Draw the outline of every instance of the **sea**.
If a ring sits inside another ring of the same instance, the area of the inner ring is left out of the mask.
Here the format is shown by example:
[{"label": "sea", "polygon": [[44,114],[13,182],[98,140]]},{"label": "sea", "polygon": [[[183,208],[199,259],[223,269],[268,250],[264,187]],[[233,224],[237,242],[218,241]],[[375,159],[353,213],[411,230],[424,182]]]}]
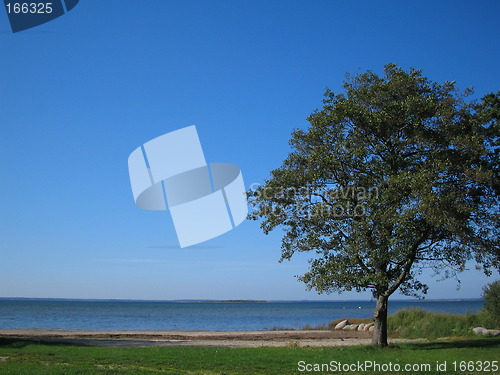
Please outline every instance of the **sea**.
[{"label": "sea", "polygon": [[[307,325],[314,327],[341,318],[368,318],[372,316],[376,301],[154,301],[27,299],[0,298],[0,329],[32,329],[108,331],[133,330],[255,330],[300,329]],[[389,314],[394,313],[402,309],[419,308],[434,312],[457,314],[475,313],[482,308],[483,300],[389,300]]]}]

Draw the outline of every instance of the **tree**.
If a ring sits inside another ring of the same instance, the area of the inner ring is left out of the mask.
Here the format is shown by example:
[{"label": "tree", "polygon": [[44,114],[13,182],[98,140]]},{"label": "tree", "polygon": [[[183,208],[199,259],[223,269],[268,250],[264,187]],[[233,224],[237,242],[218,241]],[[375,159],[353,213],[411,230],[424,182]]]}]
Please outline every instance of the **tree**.
[{"label": "tree", "polygon": [[290,259],[295,252],[311,251],[316,254],[310,261],[310,269],[298,279],[320,293],[370,290],[376,298],[374,345],[387,346],[387,326],[388,298],[398,289],[406,295],[423,296],[429,287],[417,279],[424,268],[431,268],[443,277],[452,277],[465,269],[466,262],[472,259],[488,274],[499,267],[499,135],[500,93],[487,95],[479,103],[465,101],[471,90],[459,94],[454,82],[434,83],[422,75],[422,71],[413,69],[406,71],[393,64],[387,64],[382,77],[370,71],[346,79],[343,86],[346,93],[335,94],[327,89],[321,110],[317,110],[308,117],[310,125],[307,130],[295,130],[290,141],[292,151],[283,163],[261,187],[247,193],[253,210],[249,218],[262,219],[261,227],[266,234],[278,227],[284,229],[281,260]]},{"label": "tree", "polygon": [[492,320],[495,326],[492,328],[496,328],[500,323],[500,280],[497,280],[483,288],[484,310]]}]

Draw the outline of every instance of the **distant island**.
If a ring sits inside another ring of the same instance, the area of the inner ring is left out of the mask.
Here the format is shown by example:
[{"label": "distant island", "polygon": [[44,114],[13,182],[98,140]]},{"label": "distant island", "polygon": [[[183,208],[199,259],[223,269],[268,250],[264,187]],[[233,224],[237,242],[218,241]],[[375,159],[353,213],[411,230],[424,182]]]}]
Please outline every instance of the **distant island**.
[{"label": "distant island", "polygon": [[236,300],[179,300],[174,302],[183,303],[269,303],[269,301],[263,300],[249,300],[243,299],[239,300],[240,299]]}]

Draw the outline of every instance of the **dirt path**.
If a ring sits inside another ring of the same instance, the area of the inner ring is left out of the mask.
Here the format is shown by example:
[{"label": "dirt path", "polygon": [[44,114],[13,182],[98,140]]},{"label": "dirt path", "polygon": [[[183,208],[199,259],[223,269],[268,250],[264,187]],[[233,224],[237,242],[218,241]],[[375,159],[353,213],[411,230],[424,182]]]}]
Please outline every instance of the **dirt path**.
[{"label": "dirt path", "polygon": [[328,346],[361,345],[366,345],[370,343],[372,333],[355,331],[301,330],[277,331],[69,331],[47,330],[0,330],[0,338],[6,340],[17,340],[22,339],[36,342],[49,343],[60,342],[64,343],[97,346],[127,347],[189,345],[206,346],[249,347],[272,346],[288,346],[292,345],[317,347]]}]

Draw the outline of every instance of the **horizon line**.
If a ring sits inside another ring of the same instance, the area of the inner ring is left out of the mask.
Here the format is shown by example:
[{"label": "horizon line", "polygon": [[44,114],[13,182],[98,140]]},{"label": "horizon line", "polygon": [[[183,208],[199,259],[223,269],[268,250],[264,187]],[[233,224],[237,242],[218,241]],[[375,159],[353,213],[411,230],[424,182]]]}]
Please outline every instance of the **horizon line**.
[{"label": "horizon line", "polygon": [[[81,298],[59,297],[0,297],[0,300],[14,300],[67,301],[120,302],[179,302],[204,303],[208,302],[231,303],[247,303],[300,302],[376,302],[376,299],[362,299],[342,300],[320,299],[322,300],[302,299],[227,299],[140,299],[118,298]],[[480,301],[484,298],[478,297],[476,298],[434,298],[430,299],[402,298],[390,299],[390,301],[419,302],[428,302],[441,301],[445,302],[462,301]]]}]

